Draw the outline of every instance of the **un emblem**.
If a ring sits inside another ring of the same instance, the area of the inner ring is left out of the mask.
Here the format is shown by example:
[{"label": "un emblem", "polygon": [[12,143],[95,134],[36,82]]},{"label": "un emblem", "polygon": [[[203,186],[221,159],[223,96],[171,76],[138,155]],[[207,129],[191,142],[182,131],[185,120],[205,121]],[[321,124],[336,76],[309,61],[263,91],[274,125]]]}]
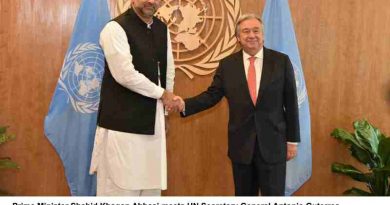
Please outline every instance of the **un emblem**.
[{"label": "un emblem", "polygon": [[307,98],[307,94],[306,87],[303,74],[302,71],[303,70],[294,63],[296,62],[292,62],[293,67],[295,76],[296,86],[297,92],[298,104],[299,108],[300,108],[302,104]]},{"label": "un emblem", "polygon": [[104,64],[105,66],[104,56],[99,46],[92,43],[83,43],[78,45],[68,53],[65,59],[64,67],[60,75],[59,84],[64,92],[66,92],[75,111],[82,113],[92,113],[98,110],[101,83],[104,72]]}]

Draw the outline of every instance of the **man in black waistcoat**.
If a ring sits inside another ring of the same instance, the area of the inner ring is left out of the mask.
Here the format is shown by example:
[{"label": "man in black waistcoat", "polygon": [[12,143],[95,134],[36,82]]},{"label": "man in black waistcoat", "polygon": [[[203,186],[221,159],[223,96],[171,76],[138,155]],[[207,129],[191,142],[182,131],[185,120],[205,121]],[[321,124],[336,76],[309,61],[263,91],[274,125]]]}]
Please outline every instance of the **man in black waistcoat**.
[{"label": "man in black waistcoat", "polygon": [[174,98],[182,101],[170,109],[182,111],[182,116],[186,117],[212,107],[220,101],[222,97],[226,97],[229,107],[228,142],[228,155],[232,162],[233,174],[236,196],[257,196],[260,190],[262,195],[269,196],[279,196],[284,195],[286,172],[286,161],[295,157],[297,153],[297,145],[300,140],[297,95],[293,68],[288,56],[279,52],[263,47],[263,25],[260,17],[251,14],[241,16],[236,25],[236,37],[241,46],[242,50],[227,57],[220,62],[212,83],[206,91],[197,96],[183,100],[179,97]]},{"label": "man in black waistcoat", "polygon": [[91,164],[91,173],[97,172],[97,195],[116,196],[124,195],[135,196],[147,196],[160,195],[162,190],[167,189],[167,172],[164,105],[172,103],[175,71],[169,32],[165,24],[153,16],[161,4],[161,0],[132,0],[132,8],[114,19],[105,26],[100,35],[100,41],[106,60],[106,66],[102,84],[95,142]]}]

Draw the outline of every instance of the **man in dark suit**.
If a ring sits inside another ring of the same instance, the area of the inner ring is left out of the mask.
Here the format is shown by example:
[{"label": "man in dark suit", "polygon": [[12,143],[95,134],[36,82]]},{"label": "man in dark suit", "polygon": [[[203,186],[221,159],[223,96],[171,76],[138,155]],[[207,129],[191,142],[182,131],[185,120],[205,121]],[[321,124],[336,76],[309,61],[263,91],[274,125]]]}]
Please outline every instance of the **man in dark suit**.
[{"label": "man in dark suit", "polygon": [[198,96],[183,100],[177,96],[178,103],[175,107],[171,107],[172,110],[182,111],[182,116],[186,117],[207,109],[218,103],[222,97],[226,97],[229,105],[228,144],[228,155],[232,162],[235,190],[235,196],[257,196],[260,189],[261,195],[270,196],[284,196],[286,169],[286,161],[296,156],[297,150],[297,145],[300,140],[297,95],[293,67],[287,55],[263,47],[263,25],[261,19],[257,16],[252,14],[242,15],[238,21],[236,29],[236,36],[243,50],[224,58],[220,63],[210,87]]}]

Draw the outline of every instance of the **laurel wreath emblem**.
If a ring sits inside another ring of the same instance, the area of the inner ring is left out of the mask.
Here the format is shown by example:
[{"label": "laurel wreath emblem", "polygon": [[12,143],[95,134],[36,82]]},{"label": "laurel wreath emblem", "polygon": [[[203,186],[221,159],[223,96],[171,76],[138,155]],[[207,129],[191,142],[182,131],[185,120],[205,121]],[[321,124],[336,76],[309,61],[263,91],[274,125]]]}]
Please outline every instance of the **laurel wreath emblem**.
[{"label": "laurel wreath emblem", "polygon": [[303,75],[302,70],[293,60],[292,63],[294,71],[297,91],[298,103],[299,109],[303,103],[304,102],[306,101],[307,97],[307,92],[305,83]]},{"label": "laurel wreath emblem", "polygon": [[97,111],[99,103],[99,99],[97,98],[96,100],[90,101],[85,101],[76,99],[76,97],[70,92],[68,87],[66,83],[65,83],[70,71],[74,65],[74,63],[75,59],[79,57],[81,55],[87,52],[95,51],[96,52],[100,52],[101,50],[99,46],[93,43],[85,43],[77,45],[72,51],[71,51],[66,55],[63,68],[60,74],[59,82],[59,86],[60,84],[62,90],[66,92],[72,105],[76,112],[87,113],[93,113]]}]

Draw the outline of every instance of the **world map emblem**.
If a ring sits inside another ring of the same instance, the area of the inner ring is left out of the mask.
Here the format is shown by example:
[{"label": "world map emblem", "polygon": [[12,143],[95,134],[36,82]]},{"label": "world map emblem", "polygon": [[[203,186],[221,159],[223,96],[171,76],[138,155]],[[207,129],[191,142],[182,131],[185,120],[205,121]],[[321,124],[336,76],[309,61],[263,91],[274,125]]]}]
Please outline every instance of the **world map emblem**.
[{"label": "world map emblem", "polygon": [[176,68],[184,72],[188,77],[193,78],[193,74],[202,75],[206,75],[214,72],[220,60],[225,57],[234,52],[236,47],[235,28],[235,23],[240,14],[240,5],[238,0],[214,0],[210,1],[200,0],[165,0],[162,6],[157,12],[157,16],[166,23],[170,31],[172,43],[172,48],[175,60]]},{"label": "world map emblem", "polygon": [[65,59],[64,67],[60,75],[59,84],[61,88],[68,96],[73,107],[76,112],[85,113],[95,113],[98,109],[101,83],[104,72],[104,64],[105,66],[104,56],[99,46],[93,43],[86,42],[78,45],[68,53]]},{"label": "world map emblem", "polygon": [[[234,52],[237,45],[235,34],[235,24],[241,13],[240,4],[240,0],[163,0],[161,6],[156,13],[156,16],[164,22],[169,27],[172,44],[172,47],[176,68],[184,72],[189,78],[193,78],[194,74],[199,75],[207,75],[215,71],[218,65],[220,60]],[[118,0],[116,12],[119,14],[127,10],[131,5],[129,0]]]}]

